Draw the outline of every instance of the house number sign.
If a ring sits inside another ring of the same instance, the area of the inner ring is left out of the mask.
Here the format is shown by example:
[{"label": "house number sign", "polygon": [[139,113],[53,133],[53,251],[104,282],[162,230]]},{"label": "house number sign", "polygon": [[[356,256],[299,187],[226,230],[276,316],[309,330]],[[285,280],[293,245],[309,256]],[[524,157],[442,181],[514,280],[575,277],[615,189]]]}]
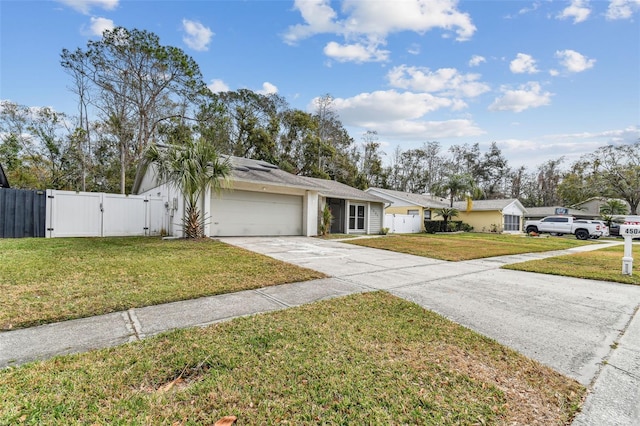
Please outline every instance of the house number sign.
[{"label": "house number sign", "polygon": [[640,237],[640,216],[628,216],[625,220],[624,224],[620,226],[620,234],[624,239],[624,252],[622,260],[622,275],[632,275],[633,264],[632,241],[633,238]]}]

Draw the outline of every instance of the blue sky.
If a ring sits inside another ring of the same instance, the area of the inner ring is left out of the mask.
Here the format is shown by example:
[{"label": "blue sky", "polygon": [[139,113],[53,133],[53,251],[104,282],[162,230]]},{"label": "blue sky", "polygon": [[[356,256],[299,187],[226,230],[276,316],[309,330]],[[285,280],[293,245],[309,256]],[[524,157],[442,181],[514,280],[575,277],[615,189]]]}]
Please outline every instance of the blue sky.
[{"label": "blue sky", "polygon": [[59,65],[61,49],[85,48],[88,40],[99,38],[103,30],[117,26],[147,30],[158,35],[162,44],[180,47],[198,63],[207,84],[215,91],[245,88],[265,93],[278,92],[293,107],[313,112],[314,99],[327,93],[334,97],[334,107],[354,139],[360,142],[365,131],[375,129],[388,159],[398,145],[404,150],[419,147],[426,141],[439,141],[444,149],[454,144],[479,143],[483,151],[495,140],[512,166],[525,165],[532,168],[547,160],[565,156],[565,166],[602,145],[636,142],[640,137],[640,0],[504,1],[401,0],[387,1],[353,0],[210,1],[90,0],[29,1],[1,0],[0,5],[0,99],[31,106],[46,106],[75,115],[75,96],[67,89],[72,82]]}]

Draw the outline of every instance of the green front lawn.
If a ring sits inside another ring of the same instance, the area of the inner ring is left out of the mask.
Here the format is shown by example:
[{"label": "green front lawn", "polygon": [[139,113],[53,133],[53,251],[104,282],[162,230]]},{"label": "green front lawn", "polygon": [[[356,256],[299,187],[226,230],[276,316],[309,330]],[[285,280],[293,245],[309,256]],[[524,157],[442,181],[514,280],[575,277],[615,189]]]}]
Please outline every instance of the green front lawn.
[{"label": "green front lawn", "polygon": [[503,266],[503,268],[524,271],[566,276],[631,284],[640,285],[640,244],[633,244],[634,275],[622,275],[622,261],[624,246],[609,247],[590,252],[580,253],[524,262]]},{"label": "green front lawn", "polygon": [[567,249],[586,244],[594,244],[594,242],[576,240],[575,238],[536,238],[519,235],[476,233],[460,233],[458,234],[395,234],[377,238],[359,239],[345,242],[352,244],[444,260],[453,261],[460,261],[497,256]]},{"label": "green front lawn", "polygon": [[324,277],[321,273],[302,268],[212,240],[189,241],[142,237],[121,238],[4,239],[0,240],[0,331],[15,328],[96,315],[138,307],[312,279]]},{"label": "green front lawn", "polygon": [[382,292],[355,295],[278,312],[242,318],[204,328],[175,331],[139,342],[78,355],[68,356],[0,371],[0,424],[122,424],[211,425],[223,416],[235,415],[241,425],[288,424],[422,424],[426,425],[521,424],[567,425],[572,419],[586,391],[580,384],[489,339],[401,299]]}]

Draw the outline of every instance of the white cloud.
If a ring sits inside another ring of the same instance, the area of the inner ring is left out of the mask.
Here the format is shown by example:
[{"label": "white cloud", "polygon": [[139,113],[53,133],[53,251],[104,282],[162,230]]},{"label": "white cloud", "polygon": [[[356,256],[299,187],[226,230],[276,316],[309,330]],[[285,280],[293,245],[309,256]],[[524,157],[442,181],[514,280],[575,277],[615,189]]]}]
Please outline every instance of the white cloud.
[{"label": "white cloud", "polygon": [[[387,91],[377,91],[369,93],[362,93],[350,98],[335,98],[332,105],[340,115],[341,119],[345,124],[362,125],[373,122],[380,123],[401,120],[413,120],[421,118],[426,114],[444,108],[457,108],[457,103],[453,100],[424,93],[398,92],[394,90]],[[316,100],[315,98],[307,109],[313,110]]]},{"label": "white cloud", "polygon": [[519,15],[523,15],[537,10],[540,6],[540,2],[535,2],[531,7],[525,8],[520,9],[518,12]]},{"label": "white cloud", "polygon": [[500,89],[504,96],[495,99],[493,103],[489,107],[489,111],[506,111],[521,112],[527,109],[548,105],[550,104],[553,94],[549,92],[543,92],[539,83],[535,82],[530,82],[522,86],[517,89],[513,90],[505,86]]},{"label": "white cloud", "polygon": [[119,5],[119,0],[58,0],[59,2],[68,6],[83,14],[88,14],[92,8],[100,8],[106,10],[113,10]]},{"label": "white cloud", "polygon": [[606,14],[606,18],[610,20],[626,19],[630,19],[634,13],[640,10],[640,0],[611,0]]},{"label": "white cloud", "polygon": [[208,46],[214,34],[209,28],[197,21],[193,21],[186,19],[182,20],[183,29],[186,33],[183,37],[183,42],[189,47],[197,51],[204,51],[208,50]]},{"label": "white cloud", "polygon": [[389,51],[384,50],[380,50],[374,45],[365,46],[359,43],[354,44],[342,45],[332,41],[327,44],[324,49],[325,55],[339,62],[354,62],[358,63],[369,62],[383,62],[388,60],[389,56]]},{"label": "white cloud", "polygon": [[436,121],[408,120],[399,120],[381,123],[379,122],[366,123],[362,127],[366,129],[375,129],[386,138],[393,139],[397,139],[404,143],[408,141],[423,142],[426,140],[437,140],[450,138],[471,137],[482,135],[486,132],[479,127],[473,121],[464,119],[454,119],[456,120]]},{"label": "white cloud", "polygon": [[105,18],[99,17],[90,17],[90,26],[88,32],[87,30],[87,35],[91,35],[102,36],[104,31],[109,30],[113,30],[115,27],[113,20]]},{"label": "white cloud", "polygon": [[294,8],[300,12],[305,24],[299,24],[289,27],[288,31],[284,36],[284,40],[289,44],[294,44],[301,40],[317,34],[326,33],[333,33],[340,32],[340,23],[334,21],[337,15],[335,11],[331,8],[329,0],[294,0]]},{"label": "white cloud", "polygon": [[596,61],[595,59],[589,59],[583,55],[573,50],[569,50],[557,51],[556,52],[555,56],[560,60],[560,64],[565,67],[568,72],[574,72],[572,73],[582,72],[593,67]]},{"label": "white cloud", "polygon": [[536,67],[536,62],[534,58],[528,54],[518,53],[516,59],[512,60],[510,64],[510,68],[511,72],[516,73],[526,73],[531,74],[536,73],[539,71]]},{"label": "white cloud", "polygon": [[437,0],[372,1],[350,0],[345,0],[343,4],[343,11],[348,14],[348,18],[344,20],[346,32],[354,34],[374,34],[383,36],[391,33],[405,31],[413,31],[421,33],[438,28],[456,32],[458,40],[468,40],[474,33],[476,28],[472,23],[469,15],[456,10],[457,0]]},{"label": "white cloud", "polygon": [[411,67],[404,65],[395,67],[388,72],[387,78],[393,87],[423,92],[437,93],[450,96],[458,96],[470,98],[478,96],[490,90],[488,85],[479,81],[481,75],[477,74],[462,74],[453,68],[443,68],[432,72],[429,68],[419,67]]},{"label": "white cloud", "polygon": [[213,79],[209,85],[207,86],[211,92],[216,93],[229,91],[230,89],[229,87],[223,80],[219,79]]},{"label": "white cloud", "polygon": [[486,62],[486,60],[483,56],[477,55],[473,55],[471,59],[469,60],[468,65],[471,67],[479,66],[482,63]]},{"label": "white cloud", "polygon": [[407,50],[407,51],[409,54],[416,55],[420,54],[421,50],[421,46],[416,43],[413,43]]},{"label": "white cloud", "polygon": [[[583,155],[591,153],[603,146],[610,145],[634,144],[640,137],[640,126],[631,126],[624,129],[595,132],[587,132],[545,135],[529,140],[518,139],[498,140],[498,145],[513,166],[526,165],[529,169],[548,160],[556,159],[561,156],[565,157],[564,166],[568,166],[579,159]],[[536,158],[536,164],[531,164],[530,158]]]},{"label": "white cloud", "polygon": [[388,57],[388,51],[379,50],[379,46],[386,44],[386,37],[393,32],[413,31],[421,34],[434,29],[441,29],[448,32],[455,32],[458,41],[469,40],[476,30],[468,14],[457,11],[457,0],[426,0],[378,1],[344,0],[341,10],[343,16],[339,18],[337,12],[332,8],[329,0],[296,0],[293,7],[300,12],[305,23],[290,26],[283,37],[286,43],[293,44],[317,34],[334,34],[344,38],[343,44],[333,41],[325,46],[325,53],[332,53],[343,61],[354,60],[360,62],[381,61],[380,57]]},{"label": "white cloud", "polygon": [[257,93],[264,95],[275,94],[278,92],[278,87],[269,82],[264,82],[262,86],[262,90],[258,90]]},{"label": "white cloud", "polygon": [[557,17],[559,19],[569,19],[573,18],[573,23],[579,23],[585,21],[591,13],[591,10],[588,6],[588,2],[584,0],[572,0],[571,4],[562,11]]}]

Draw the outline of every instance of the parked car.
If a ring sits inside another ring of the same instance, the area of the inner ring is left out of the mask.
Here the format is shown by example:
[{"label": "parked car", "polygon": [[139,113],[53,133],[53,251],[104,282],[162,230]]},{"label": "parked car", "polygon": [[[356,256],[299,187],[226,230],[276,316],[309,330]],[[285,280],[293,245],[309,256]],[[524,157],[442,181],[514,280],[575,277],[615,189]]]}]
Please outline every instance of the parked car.
[{"label": "parked car", "polygon": [[595,239],[602,237],[610,237],[610,229],[605,221],[599,220],[594,220],[580,219],[574,221],[574,224],[583,223],[596,224],[596,231],[598,230],[602,231],[600,235],[595,234],[591,235],[590,234],[590,238]]},{"label": "parked car", "polygon": [[620,225],[622,224],[615,222],[611,222],[611,224],[609,228],[610,236],[615,237],[621,237],[620,232]]},{"label": "parked car", "polygon": [[591,221],[576,219],[572,216],[549,216],[537,221],[531,220],[524,223],[524,228],[527,233],[548,233],[560,235],[567,234],[574,234],[578,240],[586,240],[590,238],[598,238],[603,235],[604,230],[601,224],[604,222],[596,223],[591,223]]}]

